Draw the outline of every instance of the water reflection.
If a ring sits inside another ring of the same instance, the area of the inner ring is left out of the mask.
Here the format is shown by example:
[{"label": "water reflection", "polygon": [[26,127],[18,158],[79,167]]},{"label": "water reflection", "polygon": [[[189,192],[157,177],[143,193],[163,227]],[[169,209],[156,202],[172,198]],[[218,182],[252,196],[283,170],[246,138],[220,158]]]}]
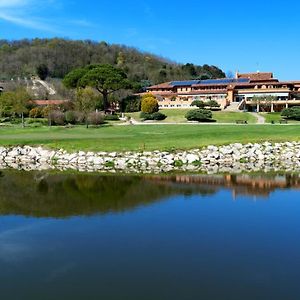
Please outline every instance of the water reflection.
[{"label": "water reflection", "polygon": [[21,215],[39,217],[65,217],[83,215],[103,214],[113,212],[120,212],[151,204],[176,195],[212,195],[225,188],[230,190],[232,194],[232,199],[237,199],[239,195],[249,195],[253,200],[260,199],[268,199],[269,194],[277,189],[294,188],[300,189],[300,175],[285,174],[281,175],[274,174],[270,175],[186,175],[158,176],[107,176],[96,174],[72,174],[41,172],[24,172],[8,170],[0,172],[0,215]]},{"label": "water reflection", "polygon": [[[66,300],[99,299],[188,300],[201,299],[264,300],[299,299],[300,291],[298,279],[300,275],[300,206],[298,189],[300,181],[298,175],[228,175],[210,176],[206,175],[138,176],[104,176],[97,174],[72,174],[41,172],[22,172],[5,170],[0,176],[0,290],[1,299],[18,300]],[[244,199],[265,200],[269,201],[244,201]]]}]

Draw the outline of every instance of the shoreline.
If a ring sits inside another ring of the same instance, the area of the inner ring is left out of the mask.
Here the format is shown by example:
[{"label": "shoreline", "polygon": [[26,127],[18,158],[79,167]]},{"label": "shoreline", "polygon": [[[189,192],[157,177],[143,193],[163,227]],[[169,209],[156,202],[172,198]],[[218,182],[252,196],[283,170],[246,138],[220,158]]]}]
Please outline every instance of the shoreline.
[{"label": "shoreline", "polygon": [[261,143],[249,143],[245,144],[237,143],[221,146],[217,146],[211,145],[203,148],[190,150],[164,151],[155,151],[99,152],[89,152],[79,151],[74,153],[70,153],[62,149],[58,150],[49,150],[41,147],[25,146],[0,147],[0,169],[37,170],[49,170],[53,169],[62,170],[72,170],[88,172],[129,173],[163,173],[175,171],[182,172],[198,172],[210,174],[225,173],[258,172],[256,171],[266,172],[279,171],[300,172],[300,142],[288,142],[276,143],[265,142]]}]

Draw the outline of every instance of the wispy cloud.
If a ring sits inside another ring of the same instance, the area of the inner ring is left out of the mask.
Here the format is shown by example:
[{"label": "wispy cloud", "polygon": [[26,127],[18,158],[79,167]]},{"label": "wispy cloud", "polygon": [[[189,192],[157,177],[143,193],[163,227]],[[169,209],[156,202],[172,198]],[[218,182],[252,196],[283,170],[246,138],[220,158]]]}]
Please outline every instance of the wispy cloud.
[{"label": "wispy cloud", "polygon": [[5,12],[0,12],[0,19],[20,26],[34,29],[52,32],[57,32],[57,30],[52,26],[47,24],[46,22],[34,20],[35,19],[25,19],[24,17],[20,16],[15,16]]},{"label": "wispy cloud", "polygon": [[23,234],[32,231],[37,226],[32,224],[21,226],[16,228],[7,230],[0,232],[0,262],[2,261],[8,263],[13,263],[28,257],[29,256],[34,254],[30,246],[24,241],[20,238]]},{"label": "wispy cloud", "polygon": [[[0,20],[8,22],[23,27],[46,31],[55,31],[53,26],[47,23],[47,21],[40,19],[35,16],[36,11],[34,10],[38,9],[40,4],[35,0],[0,0],[0,9],[1,7],[0,16]],[[43,4],[47,4],[46,0]]]},{"label": "wispy cloud", "polygon": [[10,8],[21,7],[26,5],[31,1],[25,0],[0,0],[0,8]]},{"label": "wispy cloud", "polygon": [[11,23],[18,26],[58,34],[66,34],[67,27],[71,25],[78,27],[91,27],[94,25],[92,23],[84,19],[73,19],[69,20],[65,18],[60,20],[56,16],[55,20],[52,18],[45,18],[41,17],[47,8],[54,10],[59,11],[63,9],[65,4],[60,0],[46,0],[42,1],[36,0],[0,0],[0,20]]}]

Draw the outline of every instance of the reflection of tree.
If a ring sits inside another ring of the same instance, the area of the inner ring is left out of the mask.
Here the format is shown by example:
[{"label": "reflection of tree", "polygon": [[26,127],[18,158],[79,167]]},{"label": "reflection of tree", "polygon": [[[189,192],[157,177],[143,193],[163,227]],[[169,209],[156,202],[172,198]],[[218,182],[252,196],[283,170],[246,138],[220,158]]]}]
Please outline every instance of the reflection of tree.
[{"label": "reflection of tree", "polygon": [[84,174],[58,174],[34,173],[14,171],[4,171],[4,176],[0,180],[0,214],[19,214],[38,217],[65,217],[79,215],[88,215],[100,213],[116,212],[120,212],[149,204],[175,194],[184,194],[188,195],[198,193],[208,194],[216,192],[213,188],[189,186],[177,184],[167,185],[147,179],[147,177],[131,176],[107,176]]},{"label": "reflection of tree", "polygon": [[85,174],[54,174],[43,172],[1,171],[0,176],[0,214],[5,215],[12,214],[39,217],[66,217],[80,215],[88,215],[115,212],[121,212],[160,201],[174,195],[211,195],[215,193],[221,188],[230,188],[235,195],[241,194],[246,195],[268,195],[270,191],[280,188],[295,187],[300,187],[300,176],[287,175],[278,177],[275,173],[271,176],[231,175],[218,176],[202,175],[193,176],[185,175],[163,176],[109,176]]}]

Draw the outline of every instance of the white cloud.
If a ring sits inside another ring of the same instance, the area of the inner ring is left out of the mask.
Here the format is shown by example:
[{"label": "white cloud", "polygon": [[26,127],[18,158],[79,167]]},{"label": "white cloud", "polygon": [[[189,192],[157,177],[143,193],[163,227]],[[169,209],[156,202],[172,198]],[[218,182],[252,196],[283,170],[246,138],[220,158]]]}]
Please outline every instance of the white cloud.
[{"label": "white cloud", "polygon": [[44,1],[36,0],[0,0],[0,20],[14,24],[18,26],[58,34],[66,34],[66,28],[70,26],[70,25],[78,27],[92,27],[95,25],[85,19],[61,19],[56,17],[55,19],[43,18],[39,17],[42,15],[49,9],[60,11],[65,9],[64,4],[61,0],[42,0]]},{"label": "white cloud", "polygon": [[22,17],[15,16],[8,13],[2,12],[0,12],[0,19],[23,27],[31,28],[39,30],[42,30],[56,32],[52,26],[50,26],[43,22],[38,21],[31,19],[29,20]]},{"label": "white cloud", "polygon": [[[52,24],[54,23],[44,19],[36,17],[40,14],[40,10],[42,7],[40,1],[34,0],[0,0],[0,20],[14,24],[18,26],[29,28],[56,33],[60,33]],[[52,3],[53,4],[52,0],[43,1],[44,9],[48,5]]]},{"label": "white cloud", "polygon": [[0,8],[11,8],[20,7],[28,5],[29,1],[27,0],[0,0]]}]

